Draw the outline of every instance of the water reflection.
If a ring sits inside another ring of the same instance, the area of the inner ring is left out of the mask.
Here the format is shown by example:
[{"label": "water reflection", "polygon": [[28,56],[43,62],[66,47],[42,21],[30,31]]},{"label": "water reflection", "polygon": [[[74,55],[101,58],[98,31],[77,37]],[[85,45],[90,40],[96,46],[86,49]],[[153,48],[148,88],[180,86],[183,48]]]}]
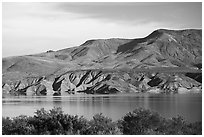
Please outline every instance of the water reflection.
[{"label": "water reflection", "polygon": [[130,94],[126,95],[110,95],[112,96],[104,95],[106,96],[99,95],[94,95],[87,96],[89,95],[77,96],[70,96],[62,97],[64,96],[46,97],[38,97],[34,96],[30,97],[23,96],[25,97],[7,98],[3,98],[3,103],[2,116],[17,116],[21,114],[28,115],[33,115],[34,111],[43,107],[46,109],[50,109],[54,107],[61,107],[65,113],[76,115],[82,115],[87,118],[91,118],[94,114],[98,113],[102,113],[107,116],[112,118],[113,120],[117,120],[123,116],[128,112],[133,111],[135,108],[140,107],[146,108],[158,112],[163,116],[169,118],[167,117],[172,117],[177,115],[181,115],[190,121],[197,121],[202,119],[202,95],[200,94],[171,95],[165,95],[157,94],[159,95],[151,94]]},{"label": "water reflection", "polygon": [[52,103],[53,101],[53,106],[56,107],[62,107],[62,102],[61,104],[62,100],[61,96],[53,96],[52,99],[53,99]]}]

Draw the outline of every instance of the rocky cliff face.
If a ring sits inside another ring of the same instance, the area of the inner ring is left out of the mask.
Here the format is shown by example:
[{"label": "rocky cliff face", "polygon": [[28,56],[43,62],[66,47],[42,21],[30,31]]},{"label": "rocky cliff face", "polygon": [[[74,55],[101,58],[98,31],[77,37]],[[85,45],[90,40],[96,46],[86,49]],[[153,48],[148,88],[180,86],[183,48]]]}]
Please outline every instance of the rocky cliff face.
[{"label": "rocky cliff face", "polygon": [[15,57],[3,58],[2,61],[3,81],[2,85],[3,91],[3,95],[63,95],[83,93],[92,94],[105,94],[123,92],[151,92],[180,93],[189,91],[194,92],[201,91],[202,76],[201,72],[202,62],[202,41],[201,30],[183,30],[179,31],[167,30],[156,30],[147,37],[139,39],[118,39],[96,40],[90,40],[77,47],[65,49],[57,51],[50,51],[39,54]]}]

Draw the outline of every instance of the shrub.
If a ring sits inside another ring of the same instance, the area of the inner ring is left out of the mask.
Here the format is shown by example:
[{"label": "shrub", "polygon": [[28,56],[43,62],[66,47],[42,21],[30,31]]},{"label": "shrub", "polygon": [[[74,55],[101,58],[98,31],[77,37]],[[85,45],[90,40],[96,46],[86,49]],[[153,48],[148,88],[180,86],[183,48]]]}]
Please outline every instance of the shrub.
[{"label": "shrub", "polygon": [[192,123],[188,124],[186,130],[184,132],[185,135],[202,135],[202,122],[194,122],[196,123]]},{"label": "shrub", "polygon": [[32,125],[28,123],[29,119],[29,117],[21,115],[22,116],[16,117],[12,119],[8,117],[2,119],[2,134],[5,135],[26,135],[33,134],[35,133],[35,129],[34,129],[33,125]]},{"label": "shrub", "polygon": [[55,108],[51,110],[50,111],[50,112],[45,110],[44,108],[41,109],[36,111],[34,117],[28,122],[31,124],[35,127],[36,131],[36,134],[40,135],[41,134],[59,134],[63,133],[63,129],[61,123],[59,121],[63,116],[63,114],[61,110],[57,108]]},{"label": "shrub", "polygon": [[94,135],[108,135],[121,134],[119,129],[117,128],[117,124],[114,122],[111,121],[113,120],[109,118],[102,115],[102,113],[94,115],[92,120],[89,121],[87,130],[86,130],[85,134]]},{"label": "shrub", "polygon": [[138,134],[155,135],[159,134],[168,135],[172,134],[177,135],[183,134],[186,135],[191,135],[202,134],[202,122],[188,123],[180,116],[170,119],[165,119],[161,117],[158,113],[152,112],[150,110],[146,110],[141,108],[136,109],[132,112],[127,113],[124,117],[116,122],[114,122],[109,118],[104,116],[100,113],[93,116],[93,119],[87,121],[85,118],[81,117],[64,114],[61,108],[55,108],[48,111],[44,109],[36,110],[34,117],[22,116],[11,118],[7,117],[2,119],[2,134],[5,135],[30,135],[28,134],[39,135],[49,134],[54,135],[67,134],[98,135],[103,135],[126,134],[131,134],[135,135]]},{"label": "shrub", "polygon": [[167,119],[163,120],[163,121],[159,127],[158,130],[161,134],[172,135],[179,135],[183,134],[183,130],[186,126],[186,124],[182,117],[178,116],[179,117],[174,117],[170,119]]},{"label": "shrub", "polygon": [[162,118],[156,113],[149,111],[151,110],[147,110],[140,108],[138,109],[136,109],[132,112],[130,112],[123,117],[121,123],[120,121],[121,125],[120,127],[123,133],[124,134],[128,135],[128,134],[132,135],[139,134],[145,134],[146,131],[150,129],[156,129],[159,125],[161,121]]},{"label": "shrub", "polygon": [[183,118],[184,117],[178,116],[176,117],[174,117],[170,119],[166,119],[163,121],[158,129],[158,130],[161,134],[172,135],[189,135],[202,134],[202,123],[200,122],[190,123],[190,124],[186,122]]},{"label": "shrub", "polygon": [[87,121],[82,117],[78,118],[78,116],[72,116],[67,114],[63,114],[63,111],[60,109],[62,108],[54,108],[53,110],[47,111],[43,109],[39,110],[36,111],[36,114],[30,122],[35,128],[37,132],[37,134],[49,134],[53,135],[60,134],[79,134],[80,130],[83,130],[84,126],[85,128],[87,124],[86,125]]}]

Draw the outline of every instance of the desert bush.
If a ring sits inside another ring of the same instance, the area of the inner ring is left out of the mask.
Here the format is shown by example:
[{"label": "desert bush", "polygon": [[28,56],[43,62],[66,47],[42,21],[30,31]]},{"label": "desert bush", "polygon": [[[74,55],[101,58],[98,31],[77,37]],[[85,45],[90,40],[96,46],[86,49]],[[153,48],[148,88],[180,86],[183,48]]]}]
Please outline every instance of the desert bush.
[{"label": "desert bush", "polygon": [[37,110],[35,113],[37,114],[28,122],[34,126],[37,132],[37,134],[49,134],[53,135],[60,134],[78,134],[86,127],[87,123],[86,119],[82,118],[84,117],[72,116],[67,114],[63,114],[63,111],[60,109],[62,108],[55,108],[49,111],[43,110],[45,109]]},{"label": "desert bush", "polygon": [[201,122],[189,123],[186,122],[183,118],[184,117],[178,116],[176,117],[174,117],[170,119],[166,119],[161,122],[161,124],[158,129],[158,131],[161,133],[159,134],[174,135],[189,135],[202,134],[202,126]]},{"label": "desert bush", "polygon": [[137,135],[135,134],[152,135],[191,135],[202,134],[202,122],[188,123],[180,116],[174,118],[168,119],[162,118],[158,113],[152,112],[148,110],[140,108],[136,109],[132,112],[127,113],[123,118],[115,122],[112,121],[112,119],[104,116],[100,113],[93,116],[92,120],[88,120],[83,117],[68,115],[70,114],[64,114],[61,108],[54,108],[46,112],[45,108],[36,111],[33,117],[24,116],[20,116],[12,118],[6,117],[2,119],[2,135],[30,135],[28,134],[36,135],[61,135],[70,134],[74,135],[78,134],[85,135],[103,135],[128,134]]},{"label": "desert bush", "polygon": [[139,108],[137,109],[136,109],[132,112],[130,112],[123,117],[118,123],[118,127],[120,128],[123,133],[123,134],[130,135],[142,134],[143,135],[147,134],[150,135],[194,135],[198,134],[201,135],[202,133],[202,122],[188,123],[180,116],[174,117],[170,119],[166,119],[161,117],[158,113],[152,112],[149,110]]},{"label": "desert bush", "polygon": [[57,108],[55,108],[49,111],[47,111],[43,108],[41,109],[36,111],[34,117],[31,119],[30,119],[29,123],[33,125],[36,131],[36,134],[40,135],[41,134],[59,134],[63,133],[63,128],[60,122],[59,123],[60,119],[63,119],[63,114],[61,110]]},{"label": "desert bush", "polygon": [[188,124],[186,129],[183,133],[186,135],[202,135],[202,122],[196,122]]},{"label": "desert bush", "polygon": [[150,110],[146,110],[141,108],[137,109],[136,109],[132,112],[130,112],[123,117],[120,123],[120,128],[123,133],[123,134],[130,135],[140,134],[144,134],[151,129],[152,130],[154,130],[158,128],[160,123],[162,119],[158,114],[158,113],[151,112]]},{"label": "desert bush", "polygon": [[22,116],[16,117],[12,119],[8,117],[2,119],[2,134],[5,135],[24,135],[35,134],[35,130],[33,126],[34,125],[29,124],[29,122],[28,122],[30,118],[26,116],[20,115]]},{"label": "desert bush", "polygon": [[117,126],[116,122],[113,122],[112,119],[109,118],[102,115],[102,113],[98,114],[97,114],[93,116],[93,119],[88,122],[88,127],[86,131],[85,130],[85,134],[94,135],[108,135],[121,134],[120,131]]}]

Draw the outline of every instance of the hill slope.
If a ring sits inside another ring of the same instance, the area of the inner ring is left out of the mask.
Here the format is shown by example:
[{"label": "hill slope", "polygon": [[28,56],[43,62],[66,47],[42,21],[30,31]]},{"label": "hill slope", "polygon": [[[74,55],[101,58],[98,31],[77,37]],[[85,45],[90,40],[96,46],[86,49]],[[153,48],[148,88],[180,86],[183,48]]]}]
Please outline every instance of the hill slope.
[{"label": "hill slope", "polygon": [[[54,94],[71,93],[77,93],[81,92],[86,93],[138,92],[147,91],[154,89],[161,89],[165,91],[164,89],[168,89],[168,92],[178,92],[180,88],[191,89],[194,87],[201,87],[201,71],[200,69],[202,65],[202,31],[193,29],[185,30],[167,30],[161,29],[153,32],[145,38],[135,39],[107,39],[89,40],[79,46],[55,51],[48,51],[43,53],[31,55],[4,58],[2,59],[3,83],[3,90],[5,94],[26,94],[30,92],[34,94],[42,92],[48,95],[48,90],[52,96]],[[181,81],[185,83],[183,85]]]}]

